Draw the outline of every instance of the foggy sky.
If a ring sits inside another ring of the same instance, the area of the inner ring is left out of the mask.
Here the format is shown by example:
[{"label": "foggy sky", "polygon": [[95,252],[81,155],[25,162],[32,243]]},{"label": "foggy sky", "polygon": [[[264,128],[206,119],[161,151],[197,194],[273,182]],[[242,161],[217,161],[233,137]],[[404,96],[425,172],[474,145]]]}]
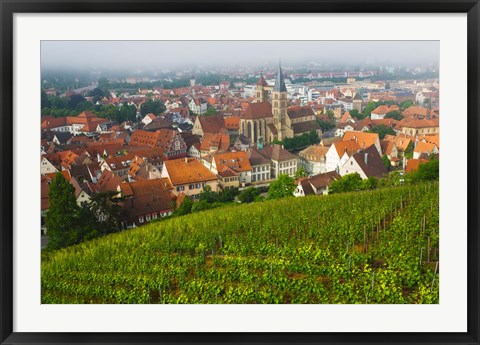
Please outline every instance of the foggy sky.
[{"label": "foggy sky", "polygon": [[112,69],[159,69],[179,67],[183,65],[194,64],[198,66],[226,66],[255,64],[256,65],[276,63],[280,57],[284,65],[308,61],[324,64],[373,65],[378,64],[404,66],[408,65],[439,64],[439,41],[41,41],[41,68]]}]

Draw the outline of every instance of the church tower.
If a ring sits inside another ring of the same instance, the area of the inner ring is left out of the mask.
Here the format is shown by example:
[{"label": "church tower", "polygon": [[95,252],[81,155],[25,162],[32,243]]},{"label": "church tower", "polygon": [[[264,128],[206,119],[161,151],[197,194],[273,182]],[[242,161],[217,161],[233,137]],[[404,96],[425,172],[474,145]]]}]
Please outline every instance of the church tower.
[{"label": "church tower", "polygon": [[256,101],[257,103],[262,102],[264,102],[268,100],[268,90],[267,92],[266,88],[268,85],[264,78],[262,74],[261,75],[255,86],[255,93]]},{"label": "church tower", "polygon": [[281,141],[285,138],[286,125],[287,107],[287,91],[280,63],[279,64],[279,68],[274,87],[273,86],[272,93],[272,112],[274,120],[274,124],[277,130],[277,139]]}]

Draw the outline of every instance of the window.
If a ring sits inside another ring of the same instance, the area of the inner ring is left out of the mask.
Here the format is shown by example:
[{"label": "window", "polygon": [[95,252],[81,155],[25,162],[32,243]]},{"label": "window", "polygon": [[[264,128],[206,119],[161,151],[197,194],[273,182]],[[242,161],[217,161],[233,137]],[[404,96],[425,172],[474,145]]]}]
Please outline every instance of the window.
[{"label": "window", "polygon": [[143,223],[144,222],[144,218],[143,217],[139,217],[139,223]]},{"label": "window", "polygon": [[205,187],[206,185],[206,183],[204,181],[202,184],[202,187]]},{"label": "window", "polygon": [[197,183],[196,186],[197,189],[200,188],[201,184],[200,186],[200,183]]},{"label": "window", "polygon": [[144,218],[146,218],[146,221],[150,221],[151,220],[151,216],[149,215],[148,215]]},{"label": "window", "polygon": [[353,165],[353,161],[349,162],[352,164],[350,165]]},{"label": "window", "polygon": [[190,184],[189,187],[190,191],[191,190],[195,188],[195,185],[194,184]]}]

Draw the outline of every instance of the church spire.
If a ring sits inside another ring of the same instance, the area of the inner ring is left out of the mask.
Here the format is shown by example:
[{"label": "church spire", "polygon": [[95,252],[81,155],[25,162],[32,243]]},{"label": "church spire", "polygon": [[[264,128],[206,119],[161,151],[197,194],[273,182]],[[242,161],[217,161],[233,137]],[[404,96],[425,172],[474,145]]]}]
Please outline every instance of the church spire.
[{"label": "church spire", "polygon": [[284,78],[281,67],[281,63],[279,59],[279,68],[275,84],[272,91],[281,92],[287,92],[287,90],[285,84]]}]

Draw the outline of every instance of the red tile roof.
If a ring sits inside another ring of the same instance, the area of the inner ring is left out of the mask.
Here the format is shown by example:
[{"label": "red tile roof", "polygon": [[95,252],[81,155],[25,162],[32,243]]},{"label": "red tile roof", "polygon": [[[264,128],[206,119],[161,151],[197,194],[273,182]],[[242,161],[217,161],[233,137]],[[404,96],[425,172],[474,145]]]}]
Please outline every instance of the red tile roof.
[{"label": "red tile roof", "polygon": [[242,116],[242,118],[247,119],[258,119],[272,117],[272,108],[270,103],[268,102],[258,102],[256,103],[249,103],[245,111]]},{"label": "red tile roof", "polygon": [[406,169],[406,173],[409,173],[413,171],[418,170],[419,165],[420,165],[429,161],[428,160],[422,159],[409,159],[408,161],[407,159]]},{"label": "red tile roof", "polygon": [[227,166],[237,172],[242,172],[251,171],[252,169],[246,152],[242,151],[235,152],[230,152],[219,154],[214,155],[214,161],[217,168],[217,171],[220,170],[225,166]]},{"label": "red tile roof", "polygon": [[185,158],[183,159],[177,159],[165,161],[164,165],[169,175],[171,182],[173,186],[200,182],[212,181],[217,179],[215,175],[211,172],[196,159],[192,158]]}]

